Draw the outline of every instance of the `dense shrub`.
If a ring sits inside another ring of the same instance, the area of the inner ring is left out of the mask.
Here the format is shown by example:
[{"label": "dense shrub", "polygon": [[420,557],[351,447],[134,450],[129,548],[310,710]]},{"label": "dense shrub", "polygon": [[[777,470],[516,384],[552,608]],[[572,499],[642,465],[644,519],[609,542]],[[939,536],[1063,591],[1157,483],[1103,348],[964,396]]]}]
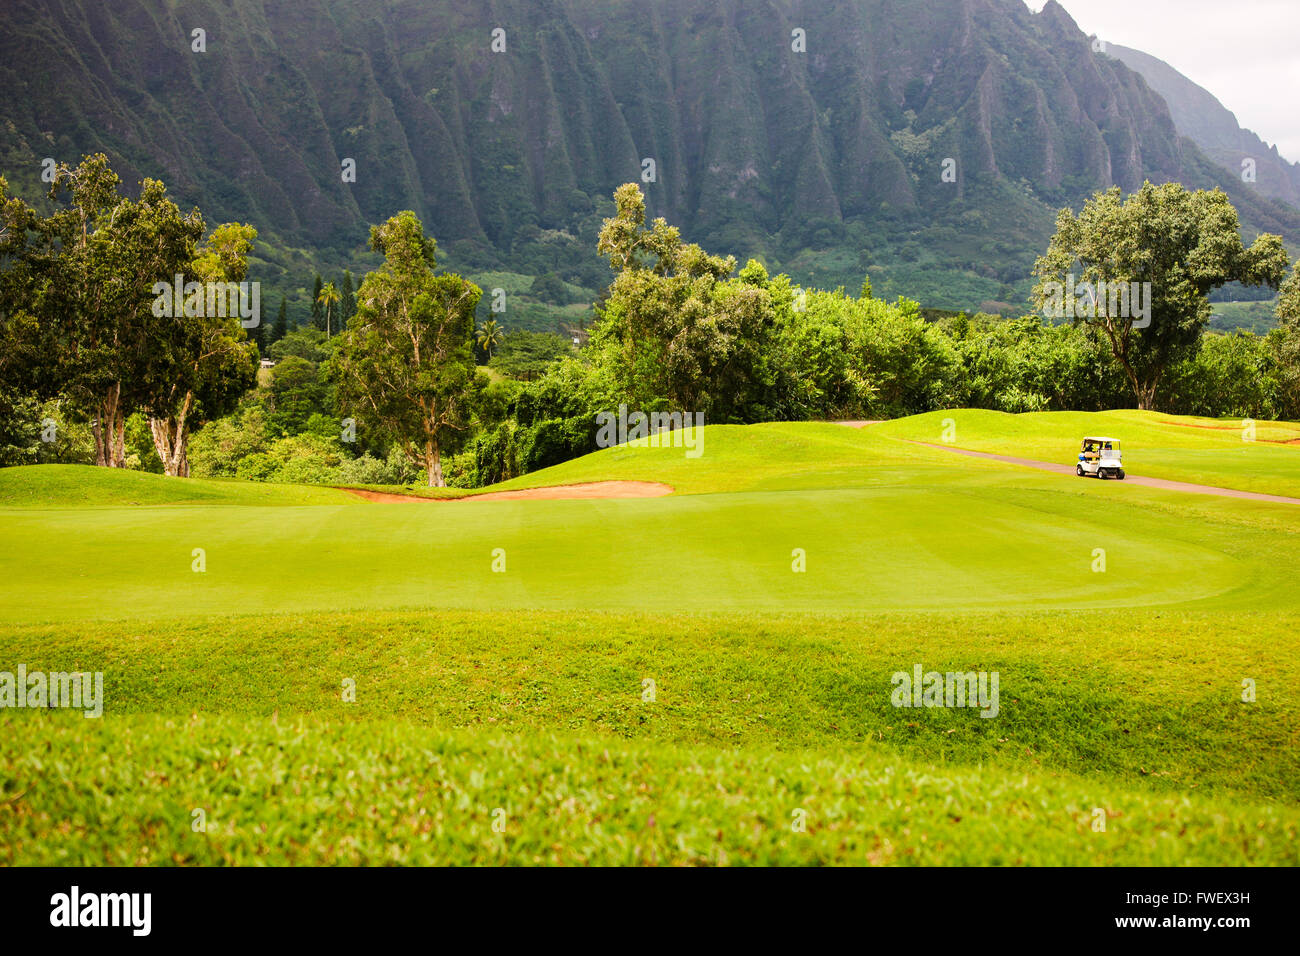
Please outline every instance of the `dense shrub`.
[{"label": "dense shrub", "polygon": [[521,474],[518,449],[515,442],[515,431],[510,424],[502,422],[496,429],[481,436],[471,446],[474,469],[474,486],[490,485],[516,477]]},{"label": "dense shrub", "polygon": [[1200,350],[1194,357],[1172,369],[1159,393],[1158,408],[1171,413],[1215,417],[1274,419],[1294,414],[1294,410],[1287,407],[1282,369],[1268,339],[1243,330],[1228,334],[1208,333],[1203,337]]},{"label": "dense shrub", "polygon": [[520,455],[524,471],[529,472],[552,466],[587,453],[594,449],[594,435],[588,439],[589,433],[594,433],[594,415],[590,420],[581,418],[565,419],[550,419],[537,423],[525,432]]}]

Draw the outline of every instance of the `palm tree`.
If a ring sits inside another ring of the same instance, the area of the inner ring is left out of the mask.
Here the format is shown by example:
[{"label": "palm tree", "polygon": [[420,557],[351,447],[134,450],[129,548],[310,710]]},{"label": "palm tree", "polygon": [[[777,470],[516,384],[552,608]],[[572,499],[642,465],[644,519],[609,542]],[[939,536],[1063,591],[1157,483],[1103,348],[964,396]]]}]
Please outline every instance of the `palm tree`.
[{"label": "palm tree", "polygon": [[326,325],[327,339],[330,335],[330,320],[333,305],[341,301],[341,294],[332,282],[324,284],[316,301],[324,305],[326,312]]},{"label": "palm tree", "polygon": [[477,343],[486,353],[490,362],[492,350],[500,346],[504,337],[504,330],[493,320],[489,319],[482,323],[477,334]]}]

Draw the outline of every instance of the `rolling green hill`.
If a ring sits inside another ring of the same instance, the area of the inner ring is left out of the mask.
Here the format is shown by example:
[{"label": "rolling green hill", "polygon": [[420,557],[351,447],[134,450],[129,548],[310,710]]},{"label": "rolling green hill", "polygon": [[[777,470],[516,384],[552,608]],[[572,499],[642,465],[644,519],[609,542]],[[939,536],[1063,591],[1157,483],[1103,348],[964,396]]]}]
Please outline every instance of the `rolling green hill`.
[{"label": "rolling green hill", "polygon": [[177,480],[150,473],[76,465],[43,465],[0,468],[0,508],[26,508],[127,507],[145,505],[231,504],[258,505],[349,504],[357,499],[336,489],[299,485],[280,485],[246,482],[199,479]]},{"label": "rolling green hill", "polygon": [[[1063,477],[959,456],[902,439],[933,424],[925,416],[858,430],[832,424],[705,427],[703,456],[688,460],[680,449],[623,446],[528,477],[551,482],[638,477],[674,483],[674,496],[642,500],[361,503],[326,489],[191,482],[85,468],[44,466],[0,471],[0,669],[103,671],[102,718],[38,709],[0,709],[0,861],[7,864],[436,863],[1297,865],[1300,772],[1293,731],[1300,713],[1300,607],[1295,586],[1297,508]],[[1218,433],[1128,412],[1071,419],[956,413],[958,436],[1055,455],[1050,433],[1108,427],[1185,454],[1224,444]],[[916,667],[1000,674],[997,716],[969,708],[899,709],[892,698],[893,676]],[[1296,428],[1261,422],[1258,435],[1282,440]],[[207,831],[191,828],[194,808],[205,810]],[[193,571],[193,548],[205,549],[206,570]]]},{"label": "rolling green hill", "polygon": [[953,446],[1070,465],[1076,460],[1082,437],[1101,434],[1123,440],[1125,465],[1132,474],[1300,498],[1300,424],[1204,419],[1128,410],[1093,413],[1051,412],[1014,415],[983,410],[960,410],[915,416],[878,425],[880,435],[937,443],[943,441],[945,420],[953,422]]},{"label": "rolling green hill", "polygon": [[[453,501],[368,504],[332,489],[211,482],[215,497],[164,493],[190,484],[151,476],[113,475],[94,496],[88,480],[110,473],[84,466],[41,466],[0,471],[0,487],[29,487],[12,501],[52,502],[70,488],[73,502],[97,506],[7,508],[6,548],[0,571],[12,586],[0,599],[0,614],[16,622],[167,617],[179,587],[189,614],[421,607],[632,611],[645,607],[646,592],[625,582],[656,582],[672,568],[672,608],[813,613],[877,610],[972,610],[1184,605],[1246,607],[1287,589],[1290,541],[1276,529],[1295,516],[1286,504],[1230,501],[1153,488],[1094,482],[970,460],[898,438],[937,441],[940,418],[930,414],[858,430],[827,423],[705,427],[703,456],[694,460],[676,448],[618,447],[507,483],[500,489],[614,479],[665,481],[677,491],[665,499]],[[1124,437],[1130,472],[1285,494],[1300,493],[1300,451],[1265,441],[1249,443],[1215,428],[1167,424],[1141,413],[1003,415],[953,412],[958,446],[1072,463],[1078,435],[1104,430]],[[1142,573],[1095,575],[1088,564],[1095,546]],[[794,550],[801,549],[818,573],[791,575]],[[1293,427],[1265,425],[1260,435],[1291,435]],[[204,550],[206,571],[191,570],[195,548]],[[496,551],[504,551],[507,574],[492,571]],[[143,509],[135,501],[167,503]]]}]

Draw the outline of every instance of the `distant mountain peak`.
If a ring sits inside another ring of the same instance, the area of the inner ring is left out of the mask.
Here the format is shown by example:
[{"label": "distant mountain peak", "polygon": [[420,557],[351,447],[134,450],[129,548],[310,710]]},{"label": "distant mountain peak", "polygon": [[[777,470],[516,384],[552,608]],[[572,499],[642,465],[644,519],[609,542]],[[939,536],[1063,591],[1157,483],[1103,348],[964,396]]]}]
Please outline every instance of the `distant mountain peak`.
[{"label": "distant mountain peak", "polygon": [[1243,173],[1243,161],[1252,160],[1256,187],[1264,194],[1300,207],[1300,164],[1289,162],[1253,131],[1241,127],[1235,115],[1215,96],[1165,62],[1145,52],[1109,42],[1103,51],[1138,73],[1167,103],[1179,133],[1195,142],[1208,157],[1235,174]]}]

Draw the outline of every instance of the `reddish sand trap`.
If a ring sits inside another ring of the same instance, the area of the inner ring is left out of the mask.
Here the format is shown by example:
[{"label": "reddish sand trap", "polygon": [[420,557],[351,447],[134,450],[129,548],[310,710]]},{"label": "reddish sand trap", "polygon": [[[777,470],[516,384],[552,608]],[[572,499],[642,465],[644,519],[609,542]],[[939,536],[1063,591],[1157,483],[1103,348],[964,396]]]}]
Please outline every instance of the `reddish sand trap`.
[{"label": "reddish sand trap", "polygon": [[[1300,505],[1300,498],[1286,497],[1162,479],[1127,475],[1126,483],[1184,492]],[[1071,476],[1077,475],[1073,466],[991,453],[980,452],[927,442],[911,442],[949,451],[958,454],[1028,467]]]},{"label": "reddish sand trap", "polygon": [[859,420],[857,421],[850,420],[846,421],[838,421],[834,423],[858,429],[868,426],[881,423],[881,420]]},{"label": "reddish sand trap", "polygon": [[604,481],[580,484],[486,493],[458,498],[435,498],[353,489],[342,489],[366,500],[379,503],[432,502],[438,503],[495,500],[621,499],[662,497],[673,493],[673,487],[663,483],[632,481]]}]

